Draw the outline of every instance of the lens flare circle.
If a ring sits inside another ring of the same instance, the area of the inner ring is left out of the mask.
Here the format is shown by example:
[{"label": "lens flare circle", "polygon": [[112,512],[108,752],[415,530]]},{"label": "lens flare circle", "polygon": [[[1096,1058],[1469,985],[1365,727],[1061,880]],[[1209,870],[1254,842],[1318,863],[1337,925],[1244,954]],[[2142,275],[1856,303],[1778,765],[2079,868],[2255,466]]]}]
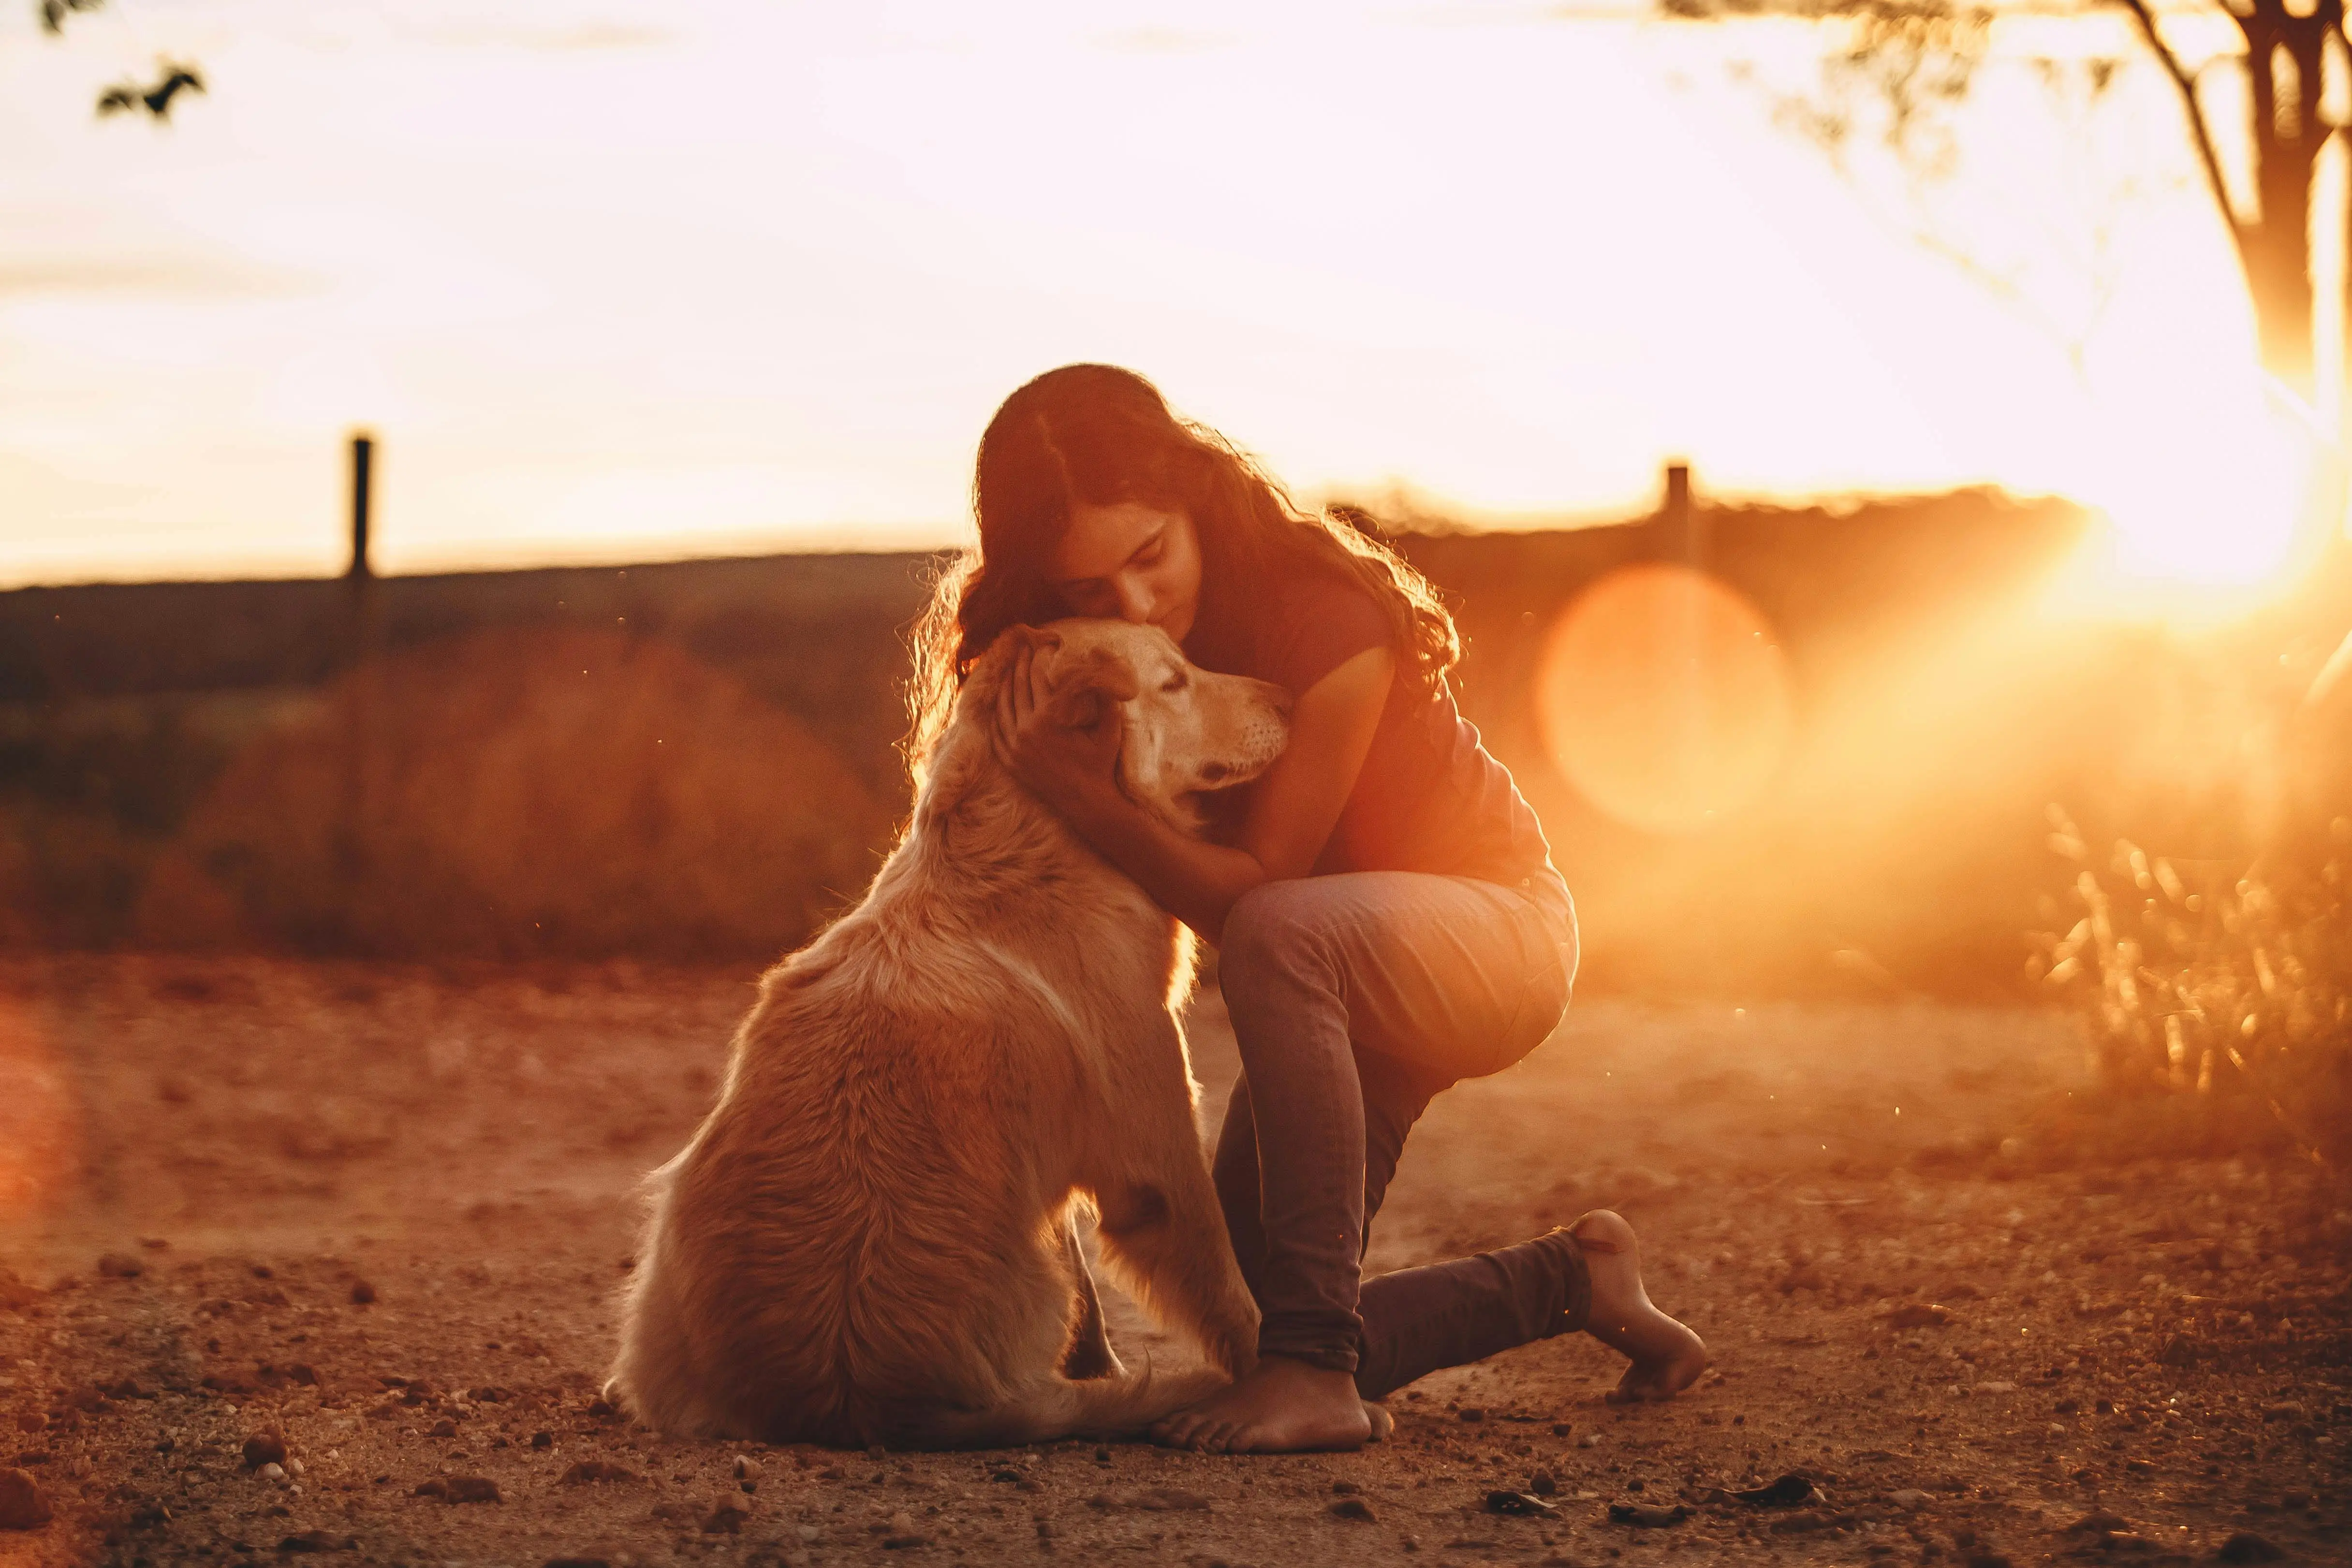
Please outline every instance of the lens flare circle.
[{"label": "lens flare circle", "polygon": [[1664,836],[1697,833],[1727,821],[1754,801],[1777,774],[1795,737],[1795,710],[1788,663],[1769,622],[1744,595],[1704,571],[1682,565],[1657,563],[1618,569],[1565,605],[1547,632],[1536,685],[1537,721],[1548,754],[1562,776],[1593,806],[1627,825]]}]

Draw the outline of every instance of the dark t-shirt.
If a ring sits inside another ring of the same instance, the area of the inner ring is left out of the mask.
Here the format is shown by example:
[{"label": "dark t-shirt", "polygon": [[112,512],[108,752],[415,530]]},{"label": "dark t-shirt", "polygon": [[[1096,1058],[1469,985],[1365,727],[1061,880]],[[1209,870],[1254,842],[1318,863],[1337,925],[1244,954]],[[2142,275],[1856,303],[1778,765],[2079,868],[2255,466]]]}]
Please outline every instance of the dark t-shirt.
[{"label": "dark t-shirt", "polygon": [[[1425,695],[1417,689],[1399,648],[1399,668],[1360,775],[1313,873],[1399,870],[1470,876],[1527,889],[1540,895],[1565,894],[1538,823],[1505,768],[1486,751],[1475,727],[1461,716],[1449,688]],[[1391,620],[1364,586],[1334,573],[1317,572],[1272,587],[1259,601],[1254,625],[1189,638],[1187,653],[1207,668],[1265,679],[1300,695],[1350,658],[1375,647],[1397,648]]]}]

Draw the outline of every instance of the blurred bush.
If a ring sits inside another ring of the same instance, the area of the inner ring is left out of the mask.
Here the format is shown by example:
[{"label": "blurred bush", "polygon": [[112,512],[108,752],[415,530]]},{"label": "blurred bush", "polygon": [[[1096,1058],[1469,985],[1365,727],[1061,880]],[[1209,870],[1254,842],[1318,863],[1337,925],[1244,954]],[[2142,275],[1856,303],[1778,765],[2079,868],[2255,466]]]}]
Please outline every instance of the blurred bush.
[{"label": "blurred bush", "polygon": [[259,735],[222,768],[146,873],[130,924],[133,940],[163,947],[257,946],[392,956],[763,956],[781,952],[861,894],[889,832],[889,815],[825,743],[737,679],[661,641],[560,626],[492,628],[410,648],[349,671],[300,715]]}]

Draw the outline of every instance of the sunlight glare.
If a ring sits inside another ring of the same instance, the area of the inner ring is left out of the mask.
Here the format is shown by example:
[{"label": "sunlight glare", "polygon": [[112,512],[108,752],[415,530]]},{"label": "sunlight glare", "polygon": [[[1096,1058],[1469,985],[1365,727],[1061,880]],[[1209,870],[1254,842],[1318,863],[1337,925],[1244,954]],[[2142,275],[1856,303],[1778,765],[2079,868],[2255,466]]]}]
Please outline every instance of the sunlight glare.
[{"label": "sunlight glare", "polygon": [[2074,614],[2200,621],[2230,618],[2273,599],[2299,575],[2313,532],[2332,486],[2331,446],[2291,395],[2263,376],[2250,360],[2213,355],[2193,371],[2158,361],[2168,345],[2147,335],[2122,339],[2141,350],[2091,366],[2092,409],[2074,493],[2104,522],[2054,586],[2054,606]]}]

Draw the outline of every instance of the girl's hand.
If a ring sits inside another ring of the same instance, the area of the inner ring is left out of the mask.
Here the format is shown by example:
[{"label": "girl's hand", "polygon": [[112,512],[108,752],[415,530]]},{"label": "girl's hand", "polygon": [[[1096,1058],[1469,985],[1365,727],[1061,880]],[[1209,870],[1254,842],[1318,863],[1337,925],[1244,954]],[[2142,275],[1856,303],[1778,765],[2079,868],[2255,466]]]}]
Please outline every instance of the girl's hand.
[{"label": "girl's hand", "polygon": [[1023,645],[999,695],[999,727],[1007,761],[1016,779],[1054,810],[1075,824],[1086,824],[1128,805],[1117,784],[1118,761],[1124,741],[1124,713],[1100,691],[1084,690],[1055,696],[1039,667],[1034,646]]}]

